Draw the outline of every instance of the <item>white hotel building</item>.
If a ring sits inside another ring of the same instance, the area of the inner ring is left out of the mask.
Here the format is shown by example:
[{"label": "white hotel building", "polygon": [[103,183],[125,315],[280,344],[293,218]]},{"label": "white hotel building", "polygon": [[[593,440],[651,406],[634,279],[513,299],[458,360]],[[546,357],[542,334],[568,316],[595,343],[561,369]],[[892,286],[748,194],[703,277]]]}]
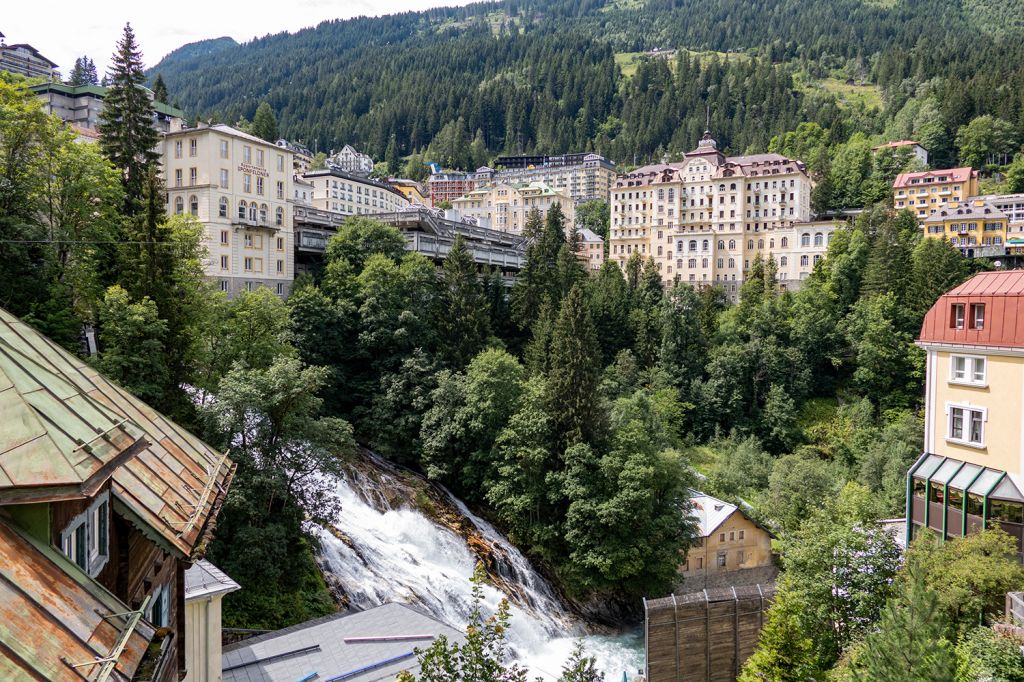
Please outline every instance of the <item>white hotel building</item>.
[{"label": "white hotel building", "polygon": [[162,167],[167,191],[167,210],[169,214],[192,214],[205,226],[205,243],[208,253],[205,269],[208,276],[219,283],[220,289],[232,296],[242,291],[267,286],[280,296],[288,295],[294,274],[294,253],[292,211],[290,202],[294,200],[292,151],[222,124],[196,127],[164,134]]}]

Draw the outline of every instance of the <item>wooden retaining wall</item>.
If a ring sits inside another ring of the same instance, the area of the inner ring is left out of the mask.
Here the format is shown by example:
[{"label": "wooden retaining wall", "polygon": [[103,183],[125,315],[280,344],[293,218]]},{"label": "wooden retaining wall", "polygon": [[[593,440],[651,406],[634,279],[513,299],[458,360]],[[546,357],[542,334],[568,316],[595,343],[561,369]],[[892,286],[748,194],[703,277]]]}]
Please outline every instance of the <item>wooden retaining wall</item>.
[{"label": "wooden retaining wall", "polygon": [[774,590],[773,586],[750,586],[711,590],[653,600],[645,600],[645,651],[648,682],[727,682],[736,679],[744,662],[754,651]]}]

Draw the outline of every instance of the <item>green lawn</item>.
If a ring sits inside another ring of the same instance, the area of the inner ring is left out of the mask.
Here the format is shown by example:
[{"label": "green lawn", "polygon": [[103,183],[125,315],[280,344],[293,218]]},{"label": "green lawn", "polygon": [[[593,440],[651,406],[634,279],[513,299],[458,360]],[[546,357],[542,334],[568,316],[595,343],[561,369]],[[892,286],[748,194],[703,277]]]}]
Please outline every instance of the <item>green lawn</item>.
[{"label": "green lawn", "polygon": [[850,84],[837,78],[828,78],[812,82],[804,88],[808,90],[820,88],[836,96],[840,102],[849,105],[863,104],[866,108],[881,108],[882,104],[880,87],[870,84]]}]

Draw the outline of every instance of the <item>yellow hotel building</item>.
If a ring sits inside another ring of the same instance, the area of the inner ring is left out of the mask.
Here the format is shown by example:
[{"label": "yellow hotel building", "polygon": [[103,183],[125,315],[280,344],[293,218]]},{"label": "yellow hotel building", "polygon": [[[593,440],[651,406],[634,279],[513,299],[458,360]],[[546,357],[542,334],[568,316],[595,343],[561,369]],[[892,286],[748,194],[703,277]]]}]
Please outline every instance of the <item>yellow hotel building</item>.
[{"label": "yellow hotel building", "polygon": [[899,174],[893,184],[893,205],[896,210],[908,209],[913,211],[918,218],[922,219],[935,212],[941,204],[954,201],[959,202],[978,194],[978,172],[969,167],[934,170]]},{"label": "yellow hotel building", "polygon": [[946,240],[959,249],[968,257],[992,255],[993,256],[1003,255],[1008,238],[1009,216],[988,200],[979,198],[971,198],[965,201],[953,201],[941,205],[920,223],[925,237]]},{"label": "yellow hotel building", "polygon": [[963,536],[990,527],[1001,528],[1017,540],[1019,552],[1024,540],[1024,378],[1024,270],[982,272],[939,298],[926,316],[917,345],[927,352],[927,365],[924,452],[907,474],[907,539],[927,529],[942,538]]}]

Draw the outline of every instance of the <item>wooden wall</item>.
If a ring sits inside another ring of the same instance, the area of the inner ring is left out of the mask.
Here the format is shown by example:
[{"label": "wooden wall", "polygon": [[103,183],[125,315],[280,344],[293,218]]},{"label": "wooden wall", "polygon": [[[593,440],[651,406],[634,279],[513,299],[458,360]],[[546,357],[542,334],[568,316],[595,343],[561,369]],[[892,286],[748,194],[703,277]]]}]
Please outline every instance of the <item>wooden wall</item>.
[{"label": "wooden wall", "polygon": [[707,591],[645,602],[645,646],[648,682],[725,682],[735,680],[745,661],[754,651],[774,591],[773,587],[754,586]]}]

